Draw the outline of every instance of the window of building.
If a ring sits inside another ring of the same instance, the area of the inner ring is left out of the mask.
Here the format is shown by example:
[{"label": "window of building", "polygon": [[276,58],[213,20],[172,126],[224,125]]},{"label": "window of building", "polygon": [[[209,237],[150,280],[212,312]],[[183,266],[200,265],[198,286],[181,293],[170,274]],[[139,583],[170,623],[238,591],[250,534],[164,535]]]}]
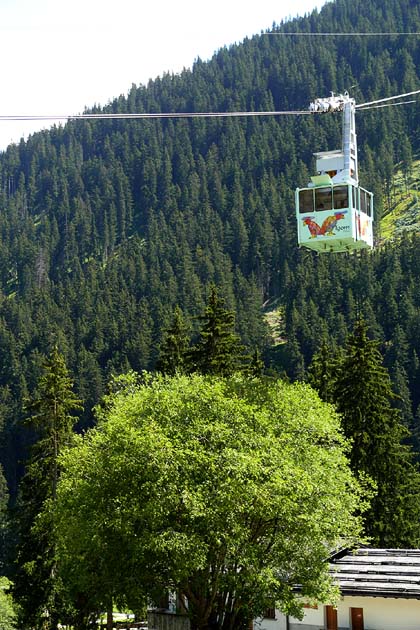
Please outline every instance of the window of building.
[{"label": "window of building", "polygon": [[352,205],[354,209],[358,209],[359,204],[358,201],[358,196],[357,194],[358,190],[356,187],[352,186]]},{"label": "window of building", "polygon": [[333,188],[334,202],[334,209],[341,209],[348,208],[349,206],[348,186],[337,186]]},{"label": "window of building", "polygon": [[264,618],[269,619],[274,619],[276,618],[275,614],[275,610],[274,606],[273,608],[269,607],[271,608],[267,608],[264,613]]},{"label": "window of building", "polygon": [[367,212],[367,200],[366,191],[362,190],[360,190],[360,210],[365,213]]},{"label": "window of building", "polygon": [[303,189],[299,191],[299,213],[310,213],[314,212],[313,193],[313,189]]},{"label": "window of building", "polygon": [[372,212],[372,196],[371,194],[367,192],[366,195],[366,212],[369,217],[371,216]]},{"label": "window of building", "polygon": [[319,188],[315,189],[315,210],[318,211],[328,210],[332,210],[332,188],[331,187],[327,188]]}]

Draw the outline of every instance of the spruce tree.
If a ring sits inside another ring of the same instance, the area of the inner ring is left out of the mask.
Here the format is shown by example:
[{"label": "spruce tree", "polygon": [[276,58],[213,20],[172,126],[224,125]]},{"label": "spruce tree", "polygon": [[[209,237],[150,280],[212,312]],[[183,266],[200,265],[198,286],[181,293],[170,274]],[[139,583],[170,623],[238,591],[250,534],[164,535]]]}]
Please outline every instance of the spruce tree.
[{"label": "spruce tree", "polygon": [[172,323],[165,333],[160,348],[159,358],[156,366],[157,370],[164,374],[175,375],[176,372],[183,372],[187,369],[189,341],[188,330],[181,309],[177,306],[175,309]]},{"label": "spruce tree", "polygon": [[336,370],[336,359],[325,339],[321,343],[319,351],[314,354],[312,361],[307,371],[307,376],[309,384],[317,391],[321,399],[325,402],[333,402],[333,394]]},{"label": "spruce tree", "polygon": [[246,371],[249,375],[249,376],[258,378],[262,377],[264,373],[265,365],[259,349],[256,347],[254,351],[250,357],[250,361],[248,367],[247,365]]},{"label": "spruce tree", "polygon": [[404,442],[408,436],[408,431],[401,422],[399,410],[393,407],[392,402],[394,398],[390,377],[383,365],[377,342],[369,339],[365,322],[359,322],[348,341],[343,359],[338,369],[333,394],[337,409],[342,415],[344,433],[351,441],[350,463],[355,472],[368,475],[376,485],[376,493],[372,500],[370,509],[366,516],[366,532],[374,545],[390,547],[402,547],[417,546],[420,541],[420,476],[410,449]]},{"label": "spruce tree", "polygon": [[192,370],[205,374],[224,376],[228,376],[240,368],[240,359],[244,349],[238,335],[234,332],[235,317],[233,312],[225,308],[224,299],[220,296],[216,287],[212,286],[207,304],[203,315],[197,318],[203,322],[198,343],[192,348],[191,355]]},{"label": "spruce tree", "polygon": [[62,588],[57,578],[53,517],[51,508],[56,499],[56,491],[60,471],[58,457],[63,447],[72,443],[73,427],[77,419],[71,412],[82,409],[81,402],[73,392],[73,386],[63,357],[55,347],[44,365],[44,369],[39,381],[36,395],[27,405],[27,423],[35,432],[37,439],[33,446],[20,487],[15,520],[18,538],[16,554],[16,569],[14,577],[14,595],[19,605],[21,627],[39,630],[56,630],[64,607]]}]

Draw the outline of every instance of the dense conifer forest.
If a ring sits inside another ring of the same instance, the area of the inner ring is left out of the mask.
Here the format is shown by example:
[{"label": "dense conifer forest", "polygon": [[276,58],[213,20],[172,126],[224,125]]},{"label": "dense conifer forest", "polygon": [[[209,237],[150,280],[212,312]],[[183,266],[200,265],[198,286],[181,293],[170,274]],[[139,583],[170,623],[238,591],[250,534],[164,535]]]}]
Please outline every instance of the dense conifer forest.
[{"label": "dense conifer forest", "polygon": [[[342,348],[357,319],[364,318],[385,359],[404,420],[415,438],[420,432],[420,235],[413,231],[401,239],[381,244],[371,254],[320,256],[296,248],[294,188],[305,185],[314,169],[313,152],[341,146],[341,116],[333,114],[314,117],[284,117],[76,121],[36,134],[0,154],[0,386],[1,460],[12,496],[15,492],[32,434],[22,423],[25,401],[34,396],[44,357],[57,345],[75,381],[76,395],[85,402],[78,429],[92,424],[91,408],[98,403],[112,374],[156,369],[160,347],[178,306],[194,340],[211,286],[216,285],[236,317],[236,332],[249,353],[260,352],[267,370],[287,375],[291,380],[307,378],[307,369],[323,340],[335,350]],[[312,99],[348,89],[359,103],[411,91],[419,88],[420,39],[417,35],[286,37],[285,32],[420,32],[420,7],[414,0],[336,0],[307,16],[280,24],[237,45],[222,48],[207,62],[197,59],[192,69],[175,76],[168,74],[130,90],[104,107],[105,112],[160,112],[306,109]],[[392,189],[396,166],[410,177],[413,157],[420,153],[420,104],[371,110],[356,115],[362,185],[375,193],[376,236],[379,240],[383,201]],[[267,322],[267,313],[275,314],[277,336]]]}]

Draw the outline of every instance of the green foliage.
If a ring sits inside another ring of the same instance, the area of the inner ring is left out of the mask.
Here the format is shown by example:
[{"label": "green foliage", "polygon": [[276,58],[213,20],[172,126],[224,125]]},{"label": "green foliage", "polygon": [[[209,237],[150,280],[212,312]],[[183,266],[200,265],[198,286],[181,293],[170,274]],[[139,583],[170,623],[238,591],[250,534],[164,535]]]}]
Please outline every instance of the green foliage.
[{"label": "green foliage", "polygon": [[227,379],[197,375],[168,378],[144,375],[139,386],[131,375],[101,410],[98,427],[77,439],[76,447],[65,451],[60,460],[63,470],[59,483],[55,517],[62,574],[75,596],[80,592],[90,593],[93,606],[105,605],[111,593],[115,600],[132,607],[148,595],[156,600],[164,589],[175,589],[189,600],[188,612],[194,629],[204,627],[245,629],[251,621],[275,600],[286,610],[299,616],[300,606],[293,593],[293,584],[301,583],[305,595],[324,599],[332,595],[332,585],[327,577],[326,550],[352,543],[360,536],[360,522],[353,512],[364,508],[359,487],[350,473],[337,417],[308,386],[256,380],[237,375]]},{"label": "green foliage", "polygon": [[350,463],[355,473],[368,475],[376,484],[377,490],[365,518],[365,529],[373,544],[382,547],[417,547],[420,541],[420,473],[414,464],[412,451],[405,443],[409,433],[401,422],[400,412],[391,405],[395,396],[392,390],[392,384],[376,342],[369,339],[366,324],[360,321],[348,341],[341,361],[337,366],[330,365],[336,372],[330,379],[329,397],[336,405],[342,419],[344,433],[351,441]]},{"label": "green foliage", "polygon": [[72,443],[73,429],[76,419],[72,412],[82,409],[81,402],[73,393],[71,380],[63,357],[55,347],[45,362],[39,381],[36,398],[28,403],[28,424],[35,429],[38,438],[33,447],[20,488],[20,494],[15,515],[15,524],[18,537],[13,592],[19,606],[19,620],[23,628],[33,628],[45,630],[56,630],[59,618],[65,608],[64,601],[63,585],[57,577],[53,515],[51,505],[56,501],[56,491],[60,470],[58,458],[62,449]]},{"label": "green foliage", "polygon": [[16,616],[15,607],[11,596],[9,592],[11,585],[10,581],[4,577],[0,577],[0,630],[14,630],[17,628],[16,623]]},{"label": "green foliage", "polygon": [[420,162],[417,160],[413,162],[411,154],[411,145],[408,137],[402,137],[402,163],[396,167],[396,171],[394,177],[394,185],[390,194],[389,205],[385,208],[383,217],[380,224],[380,233],[381,239],[395,239],[408,232],[418,233],[420,228],[419,187],[419,170]]},{"label": "green foliage", "polygon": [[187,326],[184,321],[181,309],[177,306],[174,311],[173,321],[171,327],[164,333],[164,337],[160,349],[159,359],[156,366],[157,370],[165,374],[173,375],[177,372],[185,372],[187,368],[187,357],[189,345],[189,339]]},{"label": "green foliage", "polygon": [[225,376],[231,375],[238,369],[241,356],[244,349],[238,336],[234,331],[234,313],[224,307],[224,301],[220,296],[217,289],[213,286],[203,315],[197,317],[202,323],[199,340],[191,350],[190,358],[193,371],[198,371],[203,374]]},{"label": "green foliage", "polygon": [[63,447],[67,446],[71,443],[73,436],[73,428],[77,419],[73,412],[83,410],[81,402],[73,392],[73,384],[68,372],[64,358],[59,352],[56,346],[44,363],[43,373],[39,379],[37,397],[30,401],[27,406],[27,424],[34,428],[37,434],[37,439],[35,444],[32,448],[31,462],[29,466],[29,475],[37,479],[37,483],[42,485],[46,484],[50,487],[45,490],[45,497],[50,496],[55,500],[56,487],[58,479],[58,456]]},{"label": "green foliage", "polygon": [[9,534],[8,510],[9,494],[6,481],[0,464],[0,571],[4,573],[8,552],[8,532]]},{"label": "green foliage", "polygon": [[[416,215],[420,145],[420,109],[414,105],[358,111],[357,122],[361,184],[375,193],[375,229],[380,233],[380,218],[394,202],[411,207],[401,239],[357,256],[318,256],[297,249],[293,189],[306,184],[313,171],[313,152],[340,148],[341,116],[217,118],[186,120],[78,120],[34,135],[0,154],[0,458],[14,502],[29,439],[23,427],[24,400],[33,397],[42,372],[42,358],[55,342],[62,348],[74,377],[76,393],[87,402],[78,427],[85,429],[93,424],[92,408],[97,405],[112,374],[156,369],[159,349],[170,352],[170,320],[177,304],[198,335],[197,316],[205,311],[209,285],[217,285],[235,319],[234,330],[248,349],[258,349],[272,373],[286,374],[292,381],[309,379],[307,369],[324,338],[333,351],[343,346],[354,323],[362,315],[384,352],[398,406],[419,450],[420,418],[420,330],[419,323],[420,244]],[[352,88],[358,103],[414,90],[419,83],[420,39],[411,36],[331,38],[269,37],[263,33],[217,52],[206,64],[198,59],[191,70],[164,76],[119,97],[104,108],[105,112],[272,110],[306,109],[312,98]],[[420,32],[417,3],[404,0],[342,0],[326,3],[320,12],[273,26],[274,31],[330,32]],[[261,309],[274,302],[282,312],[280,343],[271,347]],[[218,365],[230,372],[231,363],[223,361]]]},{"label": "green foliage", "polygon": [[257,347],[250,358],[249,365],[245,371],[251,375],[251,376],[259,378],[263,376],[265,366],[261,354]]},{"label": "green foliage", "polygon": [[314,354],[313,358],[308,370],[308,382],[318,393],[322,401],[330,403],[334,401],[334,389],[336,374],[337,362],[328,345],[324,339],[318,352]]}]

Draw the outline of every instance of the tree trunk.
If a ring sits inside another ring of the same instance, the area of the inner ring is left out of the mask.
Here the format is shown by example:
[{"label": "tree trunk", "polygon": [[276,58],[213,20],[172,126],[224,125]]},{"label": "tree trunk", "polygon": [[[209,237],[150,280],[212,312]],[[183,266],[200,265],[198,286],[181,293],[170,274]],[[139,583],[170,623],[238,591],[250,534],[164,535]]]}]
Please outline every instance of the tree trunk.
[{"label": "tree trunk", "polygon": [[106,626],[107,630],[113,630],[113,605],[112,598],[108,604],[107,611],[107,617]]}]

